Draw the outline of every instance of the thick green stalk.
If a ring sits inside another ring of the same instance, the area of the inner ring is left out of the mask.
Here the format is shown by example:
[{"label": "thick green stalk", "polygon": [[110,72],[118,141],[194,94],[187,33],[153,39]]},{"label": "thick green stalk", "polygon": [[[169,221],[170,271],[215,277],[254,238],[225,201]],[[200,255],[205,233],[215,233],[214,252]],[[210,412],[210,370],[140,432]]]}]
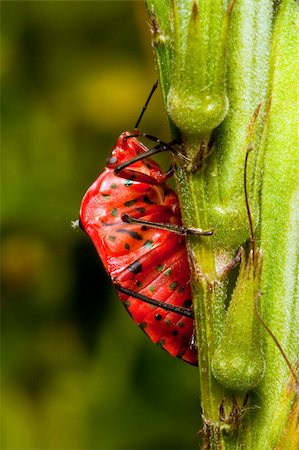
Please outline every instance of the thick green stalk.
[{"label": "thick green stalk", "polygon": [[[271,61],[269,77],[269,94],[271,101],[264,145],[264,171],[262,179],[261,218],[261,245],[264,256],[263,264],[261,309],[263,317],[283,348],[290,362],[294,368],[299,356],[298,334],[299,326],[298,283],[298,241],[299,223],[298,216],[299,198],[298,193],[299,143],[299,125],[298,121],[299,101],[299,92],[298,88],[299,72],[298,56],[299,50],[298,6],[295,1],[285,0],[278,9],[273,31]],[[265,378],[258,388],[257,397],[264,407],[255,415],[253,425],[256,430],[256,441],[259,448],[274,448],[280,444],[280,448],[286,450],[292,447],[280,440],[291,410],[295,395],[295,386],[287,388],[289,382],[295,383],[271,336],[265,335],[265,348],[267,367]],[[297,444],[299,447],[299,437],[297,433]]]},{"label": "thick green stalk", "polygon": [[[181,136],[180,154],[176,158],[176,178],[184,225],[215,230],[213,237],[188,238],[187,243],[192,276],[193,299],[199,356],[200,393],[204,424],[204,444],[209,448],[240,448],[273,449],[286,424],[293,396],[284,394],[288,368],[272,338],[266,331],[263,335],[266,341],[266,380],[271,380],[271,386],[261,379],[264,372],[264,354],[262,350],[261,326],[255,309],[262,301],[262,313],[273,328],[280,326],[279,342],[285,343],[292,362],[294,357],[294,339],[290,337],[295,331],[294,297],[296,290],[294,283],[295,277],[294,223],[295,179],[289,173],[298,153],[294,127],[295,108],[288,107],[296,80],[295,55],[296,39],[295,26],[296,4],[294,0],[284,0],[279,7],[272,36],[272,0],[237,0],[229,3],[224,0],[146,0],[152,24],[153,38],[165,106],[175,137]],[[229,287],[234,256],[254,232],[258,248],[261,237],[262,257],[257,264],[255,256],[260,253],[259,249],[250,256],[243,253],[243,264],[232,296]],[[244,167],[245,155],[249,146],[253,148],[246,177],[251,215],[251,233],[244,195]],[[275,408],[281,424],[275,432],[270,420]],[[280,294],[278,305],[284,313],[280,318],[272,283]],[[249,388],[249,404],[260,406],[261,410],[243,406]],[[279,202],[277,214],[282,220],[273,220],[273,204]],[[280,380],[273,381],[276,364],[280,367]],[[278,401],[271,408],[272,385]],[[291,142],[288,152],[277,150],[286,148],[290,136]],[[281,187],[281,200],[277,200],[277,186]],[[278,260],[280,248],[283,256],[282,267]],[[277,253],[276,261],[272,257],[273,244]],[[284,406],[278,409],[278,402],[283,397]],[[271,41],[272,45],[270,72],[269,65]],[[285,70],[288,86],[283,80]],[[261,286],[264,294],[260,298]],[[234,355],[232,362],[230,348]]]},{"label": "thick green stalk", "polygon": [[[223,389],[214,379],[211,370],[211,361],[209,356],[214,350],[214,341],[220,333],[224,316],[224,304],[226,288],[226,281],[215,282],[217,278],[216,266],[216,262],[211,240],[204,238],[190,239],[188,241],[189,254],[192,255],[190,262],[193,269],[192,285],[193,291],[193,297],[200,301],[194,301],[194,308],[197,336],[197,340],[200,344],[199,349],[200,385],[200,391],[203,414],[207,419],[210,424],[214,424],[218,429],[218,416],[219,404],[223,397]],[[189,227],[192,222],[195,227],[208,226],[198,208],[194,207],[198,200],[198,191],[194,191],[194,184],[189,180],[195,176],[184,169],[186,168],[179,167],[176,173],[178,184],[182,189],[180,191],[180,196],[182,203],[189,206],[184,210],[184,221]]]}]

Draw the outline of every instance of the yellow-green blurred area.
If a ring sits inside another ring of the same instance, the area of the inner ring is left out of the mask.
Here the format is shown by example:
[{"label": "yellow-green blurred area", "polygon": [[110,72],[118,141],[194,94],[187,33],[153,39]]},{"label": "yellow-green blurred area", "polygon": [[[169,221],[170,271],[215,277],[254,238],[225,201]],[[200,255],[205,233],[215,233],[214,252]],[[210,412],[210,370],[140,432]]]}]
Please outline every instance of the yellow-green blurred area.
[{"label": "yellow-green blurred area", "polygon": [[[2,245],[1,256],[2,275],[1,424],[1,449],[196,449],[200,425],[197,380],[197,369],[171,357],[150,342],[129,317],[119,301],[88,237],[81,231],[73,231],[71,221],[77,219],[82,196],[101,171],[117,137],[122,131],[133,128],[145,100],[157,76],[150,41],[148,19],[143,2],[111,1],[1,1],[1,184]],[[151,103],[142,123],[142,130],[168,140],[169,134],[159,91]],[[166,155],[164,163],[166,169],[170,161]]]}]

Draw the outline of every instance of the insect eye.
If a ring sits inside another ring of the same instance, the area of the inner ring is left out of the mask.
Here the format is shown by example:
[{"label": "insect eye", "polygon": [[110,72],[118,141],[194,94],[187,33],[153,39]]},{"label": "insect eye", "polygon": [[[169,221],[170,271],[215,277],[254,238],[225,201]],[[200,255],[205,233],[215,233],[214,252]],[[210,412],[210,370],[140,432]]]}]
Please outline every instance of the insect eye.
[{"label": "insect eye", "polygon": [[116,156],[112,156],[107,160],[107,164],[109,165],[113,165],[117,164],[118,160]]}]

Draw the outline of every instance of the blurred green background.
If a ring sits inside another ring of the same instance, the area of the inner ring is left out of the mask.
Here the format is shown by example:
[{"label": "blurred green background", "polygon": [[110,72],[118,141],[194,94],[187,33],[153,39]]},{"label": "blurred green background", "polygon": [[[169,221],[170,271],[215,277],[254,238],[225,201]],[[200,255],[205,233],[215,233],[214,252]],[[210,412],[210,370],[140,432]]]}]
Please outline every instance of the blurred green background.
[{"label": "blurred green background", "polygon": [[[117,137],[123,130],[132,129],[144,102],[156,78],[147,14],[143,2],[113,1],[1,1],[1,187],[2,243],[1,260],[2,272],[1,449],[188,449],[197,448],[200,417],[196,368],[175,359],[153,345],[131,320],[120,303],[87,236],[71,228],[71,221],[77,219],[82,196],[101,171]],[[170,139],[159,92],[154,98],[142,123],[142,130],[166,139]]]}]

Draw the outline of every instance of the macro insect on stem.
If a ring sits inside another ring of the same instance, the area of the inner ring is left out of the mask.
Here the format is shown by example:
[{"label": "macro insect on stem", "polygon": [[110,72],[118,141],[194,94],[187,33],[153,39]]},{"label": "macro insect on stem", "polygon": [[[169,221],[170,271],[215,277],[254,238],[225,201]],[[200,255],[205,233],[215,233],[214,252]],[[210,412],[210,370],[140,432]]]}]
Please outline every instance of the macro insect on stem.
[{"label": "macro insect on stem", "polygon": [[[163,151],[178,152],[174,146],[177,142],[167,143],[147,134],[140,135],[138,127],[152,95],[157,87],[157,82],[152,89],[139,116],[133,133],[125,132],[120,135],[104,170],[88,190],[81,204],[80,219],[81,226],[91,238],[103,263],[115,286],[124,305],[133,319],[153,341],[170,353],[192,364],[197,364],[197,351],[194,345],[194,324],[190,283],[190,272],[186,249],[185,236],[189,234],[207,237],[213,235],[213,230],[190,229],[182,226],[179,203],[176,193],[164,183],[173,173],[173,167],[167,173],[163,173],[158,165],[148,157]],[[149,149],[138,139],[139,135],[157,143],[155,148]]]}]

